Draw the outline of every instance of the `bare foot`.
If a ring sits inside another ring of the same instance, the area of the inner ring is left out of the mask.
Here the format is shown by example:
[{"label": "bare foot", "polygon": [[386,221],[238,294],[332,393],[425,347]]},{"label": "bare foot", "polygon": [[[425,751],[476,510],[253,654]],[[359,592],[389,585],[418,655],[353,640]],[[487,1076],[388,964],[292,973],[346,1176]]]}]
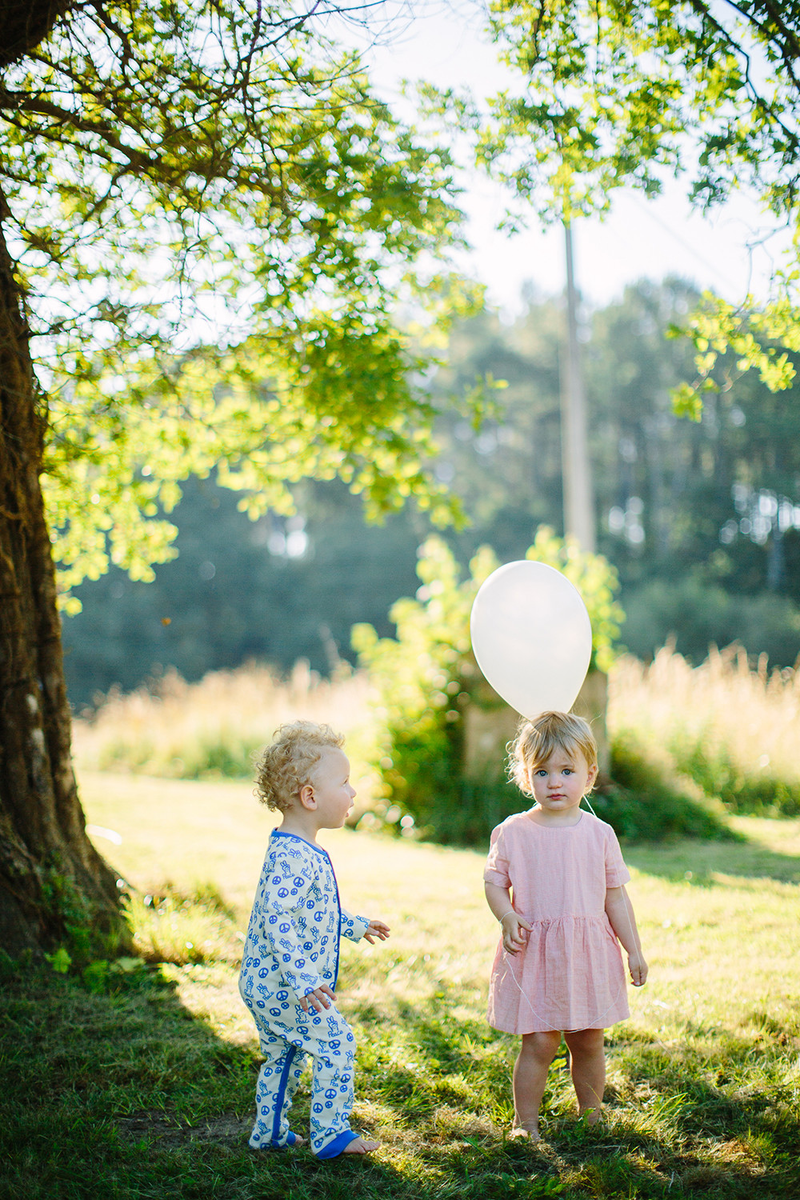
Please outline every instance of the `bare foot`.
[{"label": "bare foot", "polygon": [[584,1120],[587,1125],[595,1125],[602,1122],[603,1118],[602,1110],[599,1107],[595,1108],[588,1108],[579,1112],[579,1119]]},{"label": "bare foot", "polygon": [[509,1135],[510,1138],[520,1140],[525,1139],[533,1143],[541,1141],[541,1139],[538,1128],[528,1128],[522,1125],[518,1125],[513,1127]]},{"label": "bare foot", "polygon": [[372,1140],[366,1141],[359,1136],[349,1142],[341,1153],[348,1154],[359,1154],[364,1155],[379,1149],[380,1143]]}]

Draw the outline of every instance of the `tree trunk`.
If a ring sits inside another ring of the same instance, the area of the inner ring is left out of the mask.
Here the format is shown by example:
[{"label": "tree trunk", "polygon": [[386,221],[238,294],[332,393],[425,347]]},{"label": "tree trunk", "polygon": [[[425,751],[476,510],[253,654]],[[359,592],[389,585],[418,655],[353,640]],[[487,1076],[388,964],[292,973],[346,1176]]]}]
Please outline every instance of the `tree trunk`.
[{"label": "tree trunk", "polygon": [[46,416],[32,368],[23,303],[4,236],[7,209],[0,192],[0,949],[15,958],[27,948],[49,947],[64,939],[69,926],[123,933],[115,875],[88,841],[71,761],[70,715],[63,672],[60,619],[57,611],[55,576],[39,478]]},{"label": "tree trunk", "polygon": [[50,32],[56,20],[73,6],[73,0],[0,0],[0,66],[5,66],[18,60],[37,46]]}]

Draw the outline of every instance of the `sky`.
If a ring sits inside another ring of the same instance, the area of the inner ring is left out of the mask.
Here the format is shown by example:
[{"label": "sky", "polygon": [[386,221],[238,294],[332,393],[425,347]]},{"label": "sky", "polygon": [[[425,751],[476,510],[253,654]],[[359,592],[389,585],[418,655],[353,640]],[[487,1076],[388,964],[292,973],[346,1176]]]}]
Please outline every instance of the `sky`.
[{"label": "sky", "polygon": [[[573,224],[576,281],[583,299],[591,305],[602,305],[620,297],[626,284],[645,278],[656,280],[675,273],[701,287],[710,287],[733,302],[743,300],[748,291],[763,295],[782,241],[779,233],[749,253],[746,244],[770,227],[753,201],[742,196],[708,218],[691,209],[678,182],[671,182],[658,200],[647,200],[633,189],[621,189],[614,197],[611,213],[603,219],[581,218]],[[510,76],[481,32],[478,8],[466,0],[415,0],[413,16],[402,16],[403,0],[398,0],[400,7],[375,44],[375,22],[362,34],[353,23],[345,33],[363,53],[378,89],[406,119],[413,120],[413,109],[400,93],[402,79],[427,79],[441,86],[466,87],[487,94],[500,89]],[[522,287],[528,281],[543,295],[559,294],[565,286],[564,237],[560,227],[541,228],[534,217],[528,230],[514,237],[496,229],[504,211],[504,190],[476,171],[468,176],[466,193],[459,199],[469,218],[467,232],[474,249],[458,264],[486,284],[489,301],[511,318],[523,308]]]}]

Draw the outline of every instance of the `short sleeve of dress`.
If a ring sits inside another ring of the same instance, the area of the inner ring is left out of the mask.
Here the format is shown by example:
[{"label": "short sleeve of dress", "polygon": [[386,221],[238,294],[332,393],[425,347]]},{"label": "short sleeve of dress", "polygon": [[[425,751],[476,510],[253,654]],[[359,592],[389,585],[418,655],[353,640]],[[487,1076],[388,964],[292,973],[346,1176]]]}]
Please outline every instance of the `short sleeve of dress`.
[{"label": "short sleeve of dress", "polygon": [[624,862],[616,834],[608,825],[605,840],[605,860],[606,888],[613,888],[620,887],[631,880],[631,875]]},{"label": "short sleeve of dress", "polygon": [[484,881],[508,889],[511,885],[509,866],[508,854],[504,829],[502,825],[495,828],[491,835],[489,852],[484,870]]}]

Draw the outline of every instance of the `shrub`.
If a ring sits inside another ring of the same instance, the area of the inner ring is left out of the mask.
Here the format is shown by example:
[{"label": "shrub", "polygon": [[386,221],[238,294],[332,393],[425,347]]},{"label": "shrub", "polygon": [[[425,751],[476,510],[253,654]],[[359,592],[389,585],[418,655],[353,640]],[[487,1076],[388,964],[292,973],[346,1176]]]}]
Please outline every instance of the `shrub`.
[{"label": "shrub", "polygon": [[775,816],[795,816],[800,814],[800,783],[781,779],[772,774],[751,775],[735,761],[726,749],[708,746],[704,740],[689,741],[682,738],[674,741],[670,746],[676,765],[700,786],[706,795],[719,798],[730,812]]},{"label": "shrub", "polygon": [[644,750],[627,734],[612,739],[611,770],[613,784],[590,797],[591,806],[599,817],[612,825],[619,836],[631,840],[658,840],[668,837],[731,838],[735,836],[720,817],[707,806],[692,798],[665,777],[664,771],[646,757]]},{"label": "shrub", "polygon": [[[472,655],[469,632],[470,609],[479,586],[499,564],[490,548],[481,548],[470,563],[470,576],[462,582],[454,556],[441,538],[430,537],[421,549],[418,572],[422,584],[415,598],[398,600],[390,614],[397,627],[396,639],[379,639],[371,625],[358,625],[353,628],[352,642],[380,695],[374,765],[379,777],[385,805],[404,812],[406,833],[415,825],[420,832],[442,842],[483,842],[495,824],[520,806],[520,793],[505,780],[505,762],[488,763],[469,777],[465,774],[465,713],[470,706],[503,708],[503,703],[484,681]],[[574,542],[557,539],[550,529],[542,528],[526,557],[559,568],[582,592],[593,626],[593,660],[603,669],[609,665],[621,610],[615,605],[616,573],[602,557],[581,553]]]}]

